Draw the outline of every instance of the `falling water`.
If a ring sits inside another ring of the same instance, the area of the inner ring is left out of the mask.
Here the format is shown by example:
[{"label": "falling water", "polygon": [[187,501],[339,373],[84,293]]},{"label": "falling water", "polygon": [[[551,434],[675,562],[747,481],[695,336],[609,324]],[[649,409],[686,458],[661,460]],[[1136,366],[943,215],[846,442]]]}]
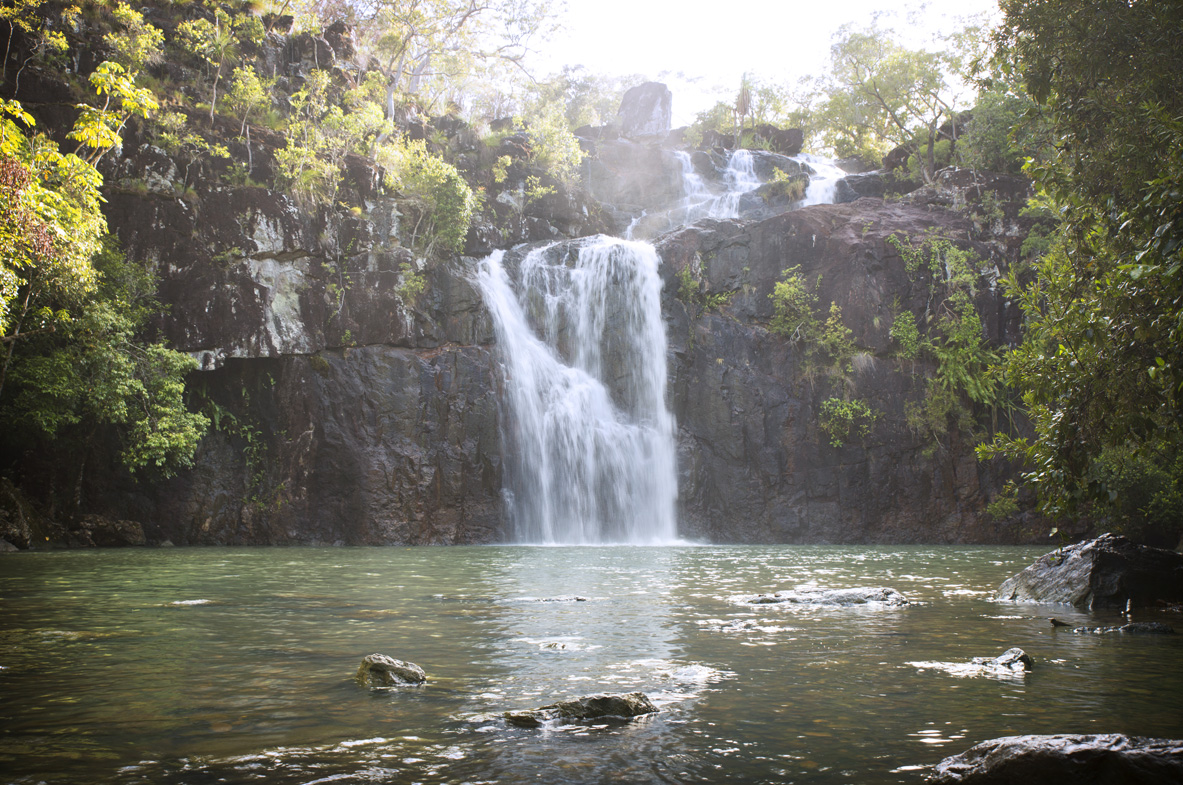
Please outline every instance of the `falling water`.
[{"label": "falling water", "polygon": [[664,544],[676,540],[674,421],[666,406],[666,337],[661,315],[659,259],[651,244],[600,237],[583,244],[573,259],[556,253],[555,246],[533,250],[521,261],[516,294],[503,263],[504,252],[496,251],[482,262],[477,280],[493,319],[504,365],[506,414],[504,426],[507,506],[517,542],[569,544],[624,543]]},{"label": "falling water", "polygon": [[793,158],[808,167],[811,174],[808,186],[800,206],[807,206],[819,204],[832,204],[835,200],[838,183],[846,176],[846,172],[829,159],[806,153],[801,153]]},{"label": "falling water", "polygon": [[727,168],[723,173],[723,194],[714,194],[695,169],[690,155],[684,152],[675,152],[682,166],[683,198],[671,212],[671,216],[677,224],[688,224],[703,218],[727,219],[737,217],[739,213],[739,202],[743,195],[759,187],[761,183],[754,170],[753,160],[749,151],[740,149],[733,152],[729,158]]}]

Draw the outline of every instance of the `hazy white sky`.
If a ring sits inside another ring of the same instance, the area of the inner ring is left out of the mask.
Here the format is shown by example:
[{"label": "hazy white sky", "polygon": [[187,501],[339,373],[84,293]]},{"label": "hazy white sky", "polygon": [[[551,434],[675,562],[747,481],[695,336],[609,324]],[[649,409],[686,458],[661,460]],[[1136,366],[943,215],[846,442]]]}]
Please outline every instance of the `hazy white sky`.
[{"label": "hazy white sky", "polygon": [[910,2],[899,0],[685,0],[567,0],[565,30],[554,36],[541,51],[542,73],[555,72],[564,65],[582,65],[594,72],[618,75],[640,74],[652,80],[666,82],[673,92],[674,125],[689,124],[697,112],[734,93],[745,71],[764,81],[789,84],[806,75],[820,75],[828,62],[832,35],[846,22],[868,26],[879,13],[880,24],[908,35],[911,44],[921,46],[923,39],[959,28],[958,20],[972,14],[997,13],[997,0],[934,0]]}]

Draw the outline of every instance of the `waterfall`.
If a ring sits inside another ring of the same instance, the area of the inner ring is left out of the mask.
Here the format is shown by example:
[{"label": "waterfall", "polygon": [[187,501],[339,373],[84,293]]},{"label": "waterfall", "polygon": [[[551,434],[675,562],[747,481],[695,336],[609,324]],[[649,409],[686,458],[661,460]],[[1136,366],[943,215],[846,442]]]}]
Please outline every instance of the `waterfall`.
[{"label": "waterfall", "polygon": [[598,236],[580,245],[573,258],[558,245],[533,250],[520,262],[516,291],[503,264],[504,252],[498,250],[481,262],[477,280],[493,320],[503,363],[506,407],[503,425],[506,499],[515,541],[540,544],[667,543],[676,540],[675,425],[665,401],[667,365],[665,331],[661,313],[659,259],[651,244]]},{"label": "waterfall", "polygon": [[749,151],[741,149],[730,154],[727,168],[723,173],[724,192],[720,195],[712,193],[701,176],[695,171],[690,154],[679,151],[675,153],[682,165],[683,199],[671,213],[677,224],[688,224],[705,217],[720,219],[738,218],[740,200],[743,195],[759,187],[761,183],[754,170],[753,160]]},{"label": "waterfall", "polygon": [[847,174],[831,160],[806,153],[800,153],[793,158],[805,165],[811,173],[810,181],[800,206],[807,206],[819,204],[832,204],[835,198],[838,184]]}]

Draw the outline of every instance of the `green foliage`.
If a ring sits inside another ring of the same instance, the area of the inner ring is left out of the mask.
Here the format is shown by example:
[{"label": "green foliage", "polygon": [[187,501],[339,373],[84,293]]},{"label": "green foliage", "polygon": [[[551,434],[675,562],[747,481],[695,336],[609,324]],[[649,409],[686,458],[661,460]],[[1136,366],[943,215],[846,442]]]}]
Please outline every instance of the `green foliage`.
[{"label": "green foliage", "polygon": [[1172,536],[1152,510],[1172,508],[1177,491],[1172,484],[1147,478],[1177,477],[1183,436],[1183,205],[1179,189],[1183,176],[1183,97],[1177,87],[1183,56],[1177,31],[1183,28],[1183,5],[1162,0],[1133,3],[1099,0],[1085,2],[1008,0],[1002,3],[1005,19],[995,38],[997,68],[1020,82],[1047,120],[1057,144],[1026,169],[1061,222],[1051,246],[1034,265],[1034,280],[1006,279],[1005,292],[1022,307],[1026,338],[1003,362],[1005,378],[1026,404],[1033,428],[1032,438],[999,437],[980,453],[1020,460],[1044,512],[1056,517],[1087,513],[1116,522],[1137,518],[1164,537]]},{"label": "green foliage", "polygon": [[1007,406],[1006,395],[993,368],[999,356],[985,339],[983,326],[974,304],[978,275],[975,269],[978,262],[971,252],[958,248],[944,238],[931,238],[916,244],[894,235],[887,239],[899,252],[911,277],[927,282],[928,302],[923,334],[913,312],[903,311],[895,315],[891,330],[900,357],[909,360],[925,359],[935,364],[935,370],[926,383],[924,400],[908,404],[906,415],[909,427],[927,443],[926,454],[933,454],[950,432],[973,433],[975,405],[990,413]]},{"label": "green foliage", "polygon": [[727,292],[709,293],[702,290],[699,282],[695,277],[690,265],[685,265],[677,275],[679,286],[677,297],[684,303],[695,306],[707,312],[718,311],[729,304],[734,292]]},{"label": "green foliage", "polygon": [[181,22],[177,28],[177,40],[181,47],[206,65],[207,75],[211,85],[210,120],[212,124],[216,111],[219,86],[224,73],[240,57],[244,44],[258,44],[264,36],[264,30],[259,19],[249,14],[232,15],[220,6],[214,6],[211,18],[202,17]]},{"label": "green foliage", "polygon": [[77,104],[80,115],[68,137],[80,142],[74,154],[84,153],[86,162],[93,166],[109,151],[120,145],[122,131],[129,119],[136,116],[147,117],[157,108],[157,103],[150,90],[135,86],[135,74],[116,62],[103,61],[88,78],[102,102],[98,107],[87,104]]},{"label": "green foliage", "polygon": [[828,314],[824,320],[815,315],[817,296],[808,287],[798,265],[783,272],[782,280],[776,283],[770,296],[774,313],[769,329],[802,349],[806,373],[813,373],[819,366],[824,361],[834,373],[848,373],[855,350],[853,332],[842,322],[841,307],[831,302]]},{"label": "green foliage", "polygon": [[227,97],[227,102],[232,110],[242,117],[241,135],[245,132],[250,115],[258,108],[267,108],[271,101],[271,91],[275,83],[275,78],[265,79],[259,77],[252,66],[248,65],[234,69],[230,91]]},{"label": "green foliage", "polygon": [[774,169],[772,180],[767,181],[771,191],[779,196],[795,201],[803,199],[808,186],[809,179],[808,175],[788,175],[778,167]]},{"label": "green foliage", "polygon": [[832,446],[839,447],[852,441],[864,439],[869,435],[878,414],[862,400],[848,400],[832,397],[822,402],[819,415],[819,424],[829,437]]},{"label": "green foliage", "polygon": [[384,184],[388,189],[396,191],[406,199],[415,222],[410,231],[410,242],[426,256],[437,250],[446,253],[458,252],[462,249],[477,202],[477,197],[455,168],[438,156],[431,154],[422,140],[395,140],[379,146],[377,160],[384,169]]},{"label": "green foliage", "polygon": [[1009,519],[1018,513],[1020,508],[1016,495],[1016,489],[1013,483],[1008,483],[997,497],[987,504],[986,512],[993,520],[1002,521]]},{"label": "green foliage", "polygon": [[426,277],[411,262],[403,262],[400,266],[400,282],[397,288],[398,293],[403,302],[408,304],[414,302],[424,290],[426,286]]},{"label": "green foliage", "polygon": [[1020,90],[1009,90],[1000,82],[995,82],[995,88],[980,92],[971,119],[964,128],[957,145],[957,157],[962,165],[973,169],[1019,175],[1026,160],[1040,155],[1043,148],[1042,119],[1035,108],[1035,104]]},{"label": "green foliage", "polygon": [[21,332],[52,330],[60,319],[55,303],[75,304],[93,291],[97,277],[90,260],[100,247],[100,239],[107,227],[100,209],[102,178],[92,165],[77,156],[59,153],[56,143],[44,135],[27,136],[14,120],[31,128],[33,120],[16,101],[5,101],[0,104],[0,290],[0,330],[9,348],[0,377],[0,392],[13,346]]},{"label": "green foliage", "polygon": [[551,105],[540,107],[532,116],[525,130],[530,139],[531,160],[551,177],[567,186],[577,183],[584,154],[577,139],[571,131],[559,106]]},{"label": "green foliage", "polygon": [[54,333],[47,333],[22,341],[11,365],[11,394],[6,394],[0,415],[9,430],[29,446],[74,444],[84,452],[99,428],[113,428],[123,446],[120,455],[124,467],[133,472],[148,470],[164,477],[191,463],[193,452],[208,423],[203,416],[187,411],[183,399],[185,375],[197,366],[192,357],[137,338],[137,333],[160,306],[154,299],[155,279],[148,270],[130,263],[110,244],[94,259],[99,283],[93,296],[73,307],[68,318],[60,320]]},{"label": "green foliage", "polygon": [[937,157],[938,133],[943,122],[955,113],[956,95],[946,76],[955,69],[954,59],[947,53],[908,49],[893,39],[890,32],[873,28],[861,32],[848,25],[839,30],[831,50],[831,73],[823,85],[824,98],[815,114],[815,122],[820,126],[824,143],[840,156],[853,155],[878,157],[897,144],[913,144],[917,150],[918,167],[926,178],[931,177],[939,164]]},{"label": "green foliage", "polygon": [[890,333],[891,337],[896,344],[896,352],[899,357],[908,360],[916,360],[919,356],[922,347],[921,338],[918,328],[915,315],[910,311],[903,311],[894,315]]}]

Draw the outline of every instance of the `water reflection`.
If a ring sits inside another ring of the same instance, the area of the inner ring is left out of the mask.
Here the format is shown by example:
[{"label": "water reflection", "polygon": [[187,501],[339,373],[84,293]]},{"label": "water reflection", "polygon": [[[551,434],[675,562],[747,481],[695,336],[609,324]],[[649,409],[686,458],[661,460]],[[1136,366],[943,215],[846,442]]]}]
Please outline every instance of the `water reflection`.
[{"label": "water reflection", "polygon": [[[6,558],[0,580],[0,769],[12,783],[363,782],[692,782],[913,783],[936,761],[982,740],[1016,733],[1113,732],[1177,737],[1182,636],[1082,636],[1050,627],[1049,614],[1075,625],[1115,623],[1101,614],[991,601],[988,592],[1035,555],[1027,549],[701,546],[668,548],[238,549],[30,554]],[[647,692],[663,711],[627,725],[507,728],[499,714],[589,693],[634,691]],[[892,586],[913,602],[906,607],[746,604],[734,598],[781,590]],[[424,687],[375,692],[360,690],[350,678],[361,657],[375,651],[418,662],[430,675]],[[1018,646],[1033,657],[1036,666],[1022,679],[963,678],[908,663],[958,663]],[[1183,626],[1177,617],[1137,618]]]}]

